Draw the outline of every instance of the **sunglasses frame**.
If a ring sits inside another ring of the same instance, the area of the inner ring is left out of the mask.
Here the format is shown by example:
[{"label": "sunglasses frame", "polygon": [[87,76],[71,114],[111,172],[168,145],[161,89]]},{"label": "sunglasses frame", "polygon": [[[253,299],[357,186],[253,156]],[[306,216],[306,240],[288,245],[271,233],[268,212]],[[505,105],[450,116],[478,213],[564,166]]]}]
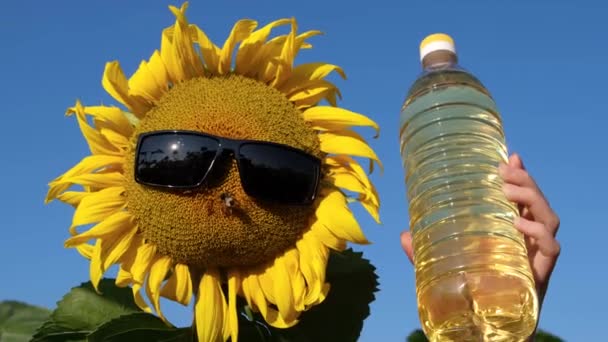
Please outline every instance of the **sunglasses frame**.
[{"label": "sunglasses frame", "polygon": [[[297,153],[310,159],[314,162],[316,169],[312,194],[302,201],[295,202],[297,204],[308,205],[314,201],[317,196],[321,177],[321,160],[318,158],[302,150],[283,144],[259,140],[239,139],[235,139],[223,137],[191,130],[159,130],[139,134],[137,139],[134,174],[134,178],[137,183],[155,187],[180,190],[194,189],[202,186],[213,169],[219,157],[228,152],[237,163],[241,185],[243,189],[248,196],[256,198],[260,198],[260,196],[253,196],[247,191],[241,170],[241,159],[239,153],[241,146],[249,144],[264,145],[277,147]],[[140,154],[139,150],[144,139],[157,135],[169,135],[167,134],[180,135],[191,135],[209,138],[218,141],[217,150],[209,166],[201,180],[194,185],[166,185],[143,181],[138,176],[138,165],[140,158]],[[268,200],[273,201],[270,199],[263,199]]]}]

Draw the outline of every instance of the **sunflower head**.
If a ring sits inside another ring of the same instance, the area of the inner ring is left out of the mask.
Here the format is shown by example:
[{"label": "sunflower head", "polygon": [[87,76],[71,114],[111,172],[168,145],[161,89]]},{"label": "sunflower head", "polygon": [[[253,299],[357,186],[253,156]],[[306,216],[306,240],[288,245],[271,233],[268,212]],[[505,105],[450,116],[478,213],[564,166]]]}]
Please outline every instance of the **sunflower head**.
[{"label": "sunflower head", "polygon": [[[85,106],[78,102],[67,113],[75,116],[92,153],[51,183],[46,200],[58,199],[76,207],[66,246],[73,247],[90,260],[90,277],[95,286],[111,265],[118,264],[117,286],[131,286],[137,303],[146,311],[154,309],[161,318],[160,297],[165,297],[187,305],[196,293],[195,315],[199,340],[238,339],[236,297],[240,296],[272,326],[287,327],[295,325],[301,312],[323,301],[330,286],[324,281],[329,249],[343,250],[348,242],[367,243],[348,206],[350,200],[359,201],[378,222],[378,196],[366,173],[353,157],[369,158],[371,167],[378,158],[362,137],[352,130],[353,126],[379,127],[365,116],[338,107],[336,102],[340,94],[335,85],[325,79],[333,71],[344,77],[341,67],[325,63],[293,64],[298,51],[311,47],[307,39],[320,33],[314,30],[298,34],[295,19],[281,19],[261,27],[253,20],[238,20],[221,48],[214,44],[199,27],[186,21],[184,4],[181,8],[171,7],[176,23],[162,31],[161,47],[127,79],[117,61],[106,64],[102,83],[104,88],[121,106]],[[187,131],[235,140],[253,140],[278,144],[321,160],[320,179],[316,199],[309,205],[294,205],[258,199],[244,192],[240,171],[234,156],[227,155],[216,158],[203,184],[187,189],[168,189],[143,184],[135,180],[138,139],[142,134],[165,130]],[[271,37],[272,30],[287,25],[289,33]],[[79,191],[71,189],[73,185],[83,186]],[[148,302],[140,293],[146,291]]]}]

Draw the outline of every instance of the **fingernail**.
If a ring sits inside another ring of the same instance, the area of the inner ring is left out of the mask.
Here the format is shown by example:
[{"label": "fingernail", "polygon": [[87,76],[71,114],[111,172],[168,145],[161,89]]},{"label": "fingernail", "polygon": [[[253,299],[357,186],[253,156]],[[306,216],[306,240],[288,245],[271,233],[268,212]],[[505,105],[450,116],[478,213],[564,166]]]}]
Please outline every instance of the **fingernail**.
[{"label": "fingernail", "polygon": [[517,216],[516,216],[513,221],[514,225],[519,225],[521,222],[521,217]]}]

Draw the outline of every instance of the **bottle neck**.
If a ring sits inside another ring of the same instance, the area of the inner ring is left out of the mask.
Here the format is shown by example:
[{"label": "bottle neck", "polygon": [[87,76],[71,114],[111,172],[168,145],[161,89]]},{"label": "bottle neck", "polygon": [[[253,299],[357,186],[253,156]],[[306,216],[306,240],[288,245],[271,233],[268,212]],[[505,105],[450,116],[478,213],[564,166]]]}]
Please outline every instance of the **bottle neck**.
[{"label": "bottle neck", "polygon": [[446,50],[438,50],[430,53],[425,56],[422,61],[422,68],[425,70],[444,69],[446,68],[457,67],[458,63],[458,58],[456,54],[450,51]]}]

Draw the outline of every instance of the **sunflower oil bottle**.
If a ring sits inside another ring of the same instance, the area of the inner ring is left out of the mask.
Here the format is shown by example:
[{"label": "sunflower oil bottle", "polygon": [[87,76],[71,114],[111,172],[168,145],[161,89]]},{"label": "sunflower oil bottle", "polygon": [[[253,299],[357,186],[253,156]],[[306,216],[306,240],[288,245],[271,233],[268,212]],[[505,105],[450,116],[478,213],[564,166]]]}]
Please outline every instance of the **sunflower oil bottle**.
[{"label": "sunflower oil bottle", "polygon": [[458,66],[454,43],[451,37],[444,34],[434,34],[422,41],[420,48],[423,73],[412,85],[402,108],[400,120],[400,148],[405,174],[414,252],[418,309],[423,330],[431,341],[523,341],[534,331],[538,316],[538,302],[523,236],[513,227],[513,219],[519,214],[516,205],[508,201],[502,191],[502,182],[497,169],[500,161],[507,161],[507,152],[501,118],[495,103],[487,89],[470,73]]}]

